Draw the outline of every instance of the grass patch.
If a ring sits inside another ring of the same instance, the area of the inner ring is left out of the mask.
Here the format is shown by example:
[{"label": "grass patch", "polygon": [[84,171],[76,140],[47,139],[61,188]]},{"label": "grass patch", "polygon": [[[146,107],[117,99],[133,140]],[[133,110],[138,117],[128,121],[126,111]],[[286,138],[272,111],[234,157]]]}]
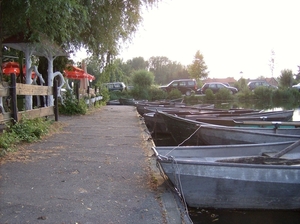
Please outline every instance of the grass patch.
[{"label": "grass patch", "polygon": [[51,131],[51,127],[53,123],[53,121],[52,120],[48,120],[44,118],[40,118],[30,119],[25,118],[21,120],[23,121],[18,122],[15,124],[8,124],[1,134],[0,137],[0,157],[4,156],[5,155],[10,152],[16,151],[16,145],[25,142],[29,143],[34,142],[40,139]]}]

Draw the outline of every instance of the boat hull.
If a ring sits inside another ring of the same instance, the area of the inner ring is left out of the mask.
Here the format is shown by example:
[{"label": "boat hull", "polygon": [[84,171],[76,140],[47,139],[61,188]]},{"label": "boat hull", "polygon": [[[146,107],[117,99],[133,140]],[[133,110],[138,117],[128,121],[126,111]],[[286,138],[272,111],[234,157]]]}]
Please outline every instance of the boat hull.
[{"label": "boat hull", "polygon": [[[270,168],[239,164],[234,165],[225,164],[193,163],[177,160],[175,170],[174,163],[170,162],[160,161],[161,166],[166,174],[172,182],[178,188],[182,189],[185,201],[191,207],[231,209],[278,209],[283,210],[300,209],[300,173],[299,169],[283,167],[279,168],[278,166]],[[178,186],[179,179],[181,186]]]},{"label": "boat hull", "polygon": [[159,166],[173,184],[182,197],[190,207],[230,209],[272,209],[285,210],[300,209],[300,146],[298,145],[290,151],[282,155],[280,159],[273,158],[270,164],[269,157],[264,157],[266,160],[262,163],[247,163],[238,159],[261,158],[265,155],[271,156],[285,149],[295,142],[279,142],[277,143],[230,145],[190,146],[178,146],[174,147],[168,146],[152,147],[157,159]]}]

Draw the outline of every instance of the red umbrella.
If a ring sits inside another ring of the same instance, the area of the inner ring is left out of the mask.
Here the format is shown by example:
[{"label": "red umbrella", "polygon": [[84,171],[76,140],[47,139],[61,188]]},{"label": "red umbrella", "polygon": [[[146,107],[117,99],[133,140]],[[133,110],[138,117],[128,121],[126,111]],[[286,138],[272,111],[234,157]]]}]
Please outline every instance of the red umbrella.
[{"label": "red umbrella", "polygon": [[18,75],[20,74],[19,63],[15,62],[6,62],[2,64],[2,73],[6,75],[11,75],[9,74],[16,73],[14,74]]},{"label": "red umbrella", "polygon": [[66,69],[64,71],[65,77],[71,79],[82,79],[87,78],[89,80],[95,80],[95,78],[94,76],[84,72],[84,70],[82,69],[72,65],[68,65]]},{"label": "red umbrella", "polygon": [[88,77],[87,76],[88,80],[95,80],[96,79],[95,76],[88,74],[87,73]]},{"label": "red umbrella", "polygon": [[[6,75],[11,75],[9,74],[15,73],[18,77],[20,73],[19,63],[15,62],[6,62],[2,64],[2,73]],[[23,66],[23,74],[26,74],[26,68],[27,67]],[[35,74],[35,72],[32,72],[32,78],[34,78]]]},{"label": "red umbrella", "polygon": [[84,72],[84,70],[80,68],[76,67],[72,65],[68,65],[66,69],[64,71],[65,77],[71,79],[79,79],[88,78],[88,74]]}]

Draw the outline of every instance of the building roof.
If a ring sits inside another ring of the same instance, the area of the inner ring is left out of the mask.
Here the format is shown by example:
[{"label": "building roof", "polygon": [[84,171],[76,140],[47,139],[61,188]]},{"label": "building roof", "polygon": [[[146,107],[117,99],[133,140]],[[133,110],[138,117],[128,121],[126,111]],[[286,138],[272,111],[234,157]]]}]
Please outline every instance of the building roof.
[{"label": "building roof", "polygon": [[226,78],[208,78],[203,81],[208,82],[214,82],[229,83],[234,83],[237,81],[232,77],[228,77]]}]

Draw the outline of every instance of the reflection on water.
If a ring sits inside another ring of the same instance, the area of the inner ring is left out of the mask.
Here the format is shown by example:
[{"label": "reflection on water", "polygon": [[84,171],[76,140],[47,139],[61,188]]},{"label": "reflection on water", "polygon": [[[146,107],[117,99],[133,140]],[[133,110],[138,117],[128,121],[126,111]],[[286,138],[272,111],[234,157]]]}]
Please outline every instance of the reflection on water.
[{"label": "reflection on water", "polygon": [[[253,210],[237,210],[233,209],[229,210],[219,209],[189,208],[189,214],[194,224],[208,224],[212,223],[221,224],[272,224],[281,224],[285,223],[290,224],[300,224],[300,210],[295,211]],[[293,107],[289,107],[278,105],[272,108],[260,107],[255,104],[239,106],[235,105],[225,104],[216,105],[216,108],[230,109],[233,108],[247,108],[251,109],[274,110],[287,110],[294,109],[293,121],[300,121],[300,109],[299,105]],[[174,141],[171,136],[166,135],[162,136],[156,135],[157,136],[152,136],[156,146],[160,146],[175,145]]]},{"label": "reflection on water", "polygon": [[211,223],[222,224],[286,224],[300,224],[300,211],[285,211],[263,210],[237,210],[231,209],[233,210],[211,209],[201,209],[189,208],[189,214],[194,224],[207,224]]}]

